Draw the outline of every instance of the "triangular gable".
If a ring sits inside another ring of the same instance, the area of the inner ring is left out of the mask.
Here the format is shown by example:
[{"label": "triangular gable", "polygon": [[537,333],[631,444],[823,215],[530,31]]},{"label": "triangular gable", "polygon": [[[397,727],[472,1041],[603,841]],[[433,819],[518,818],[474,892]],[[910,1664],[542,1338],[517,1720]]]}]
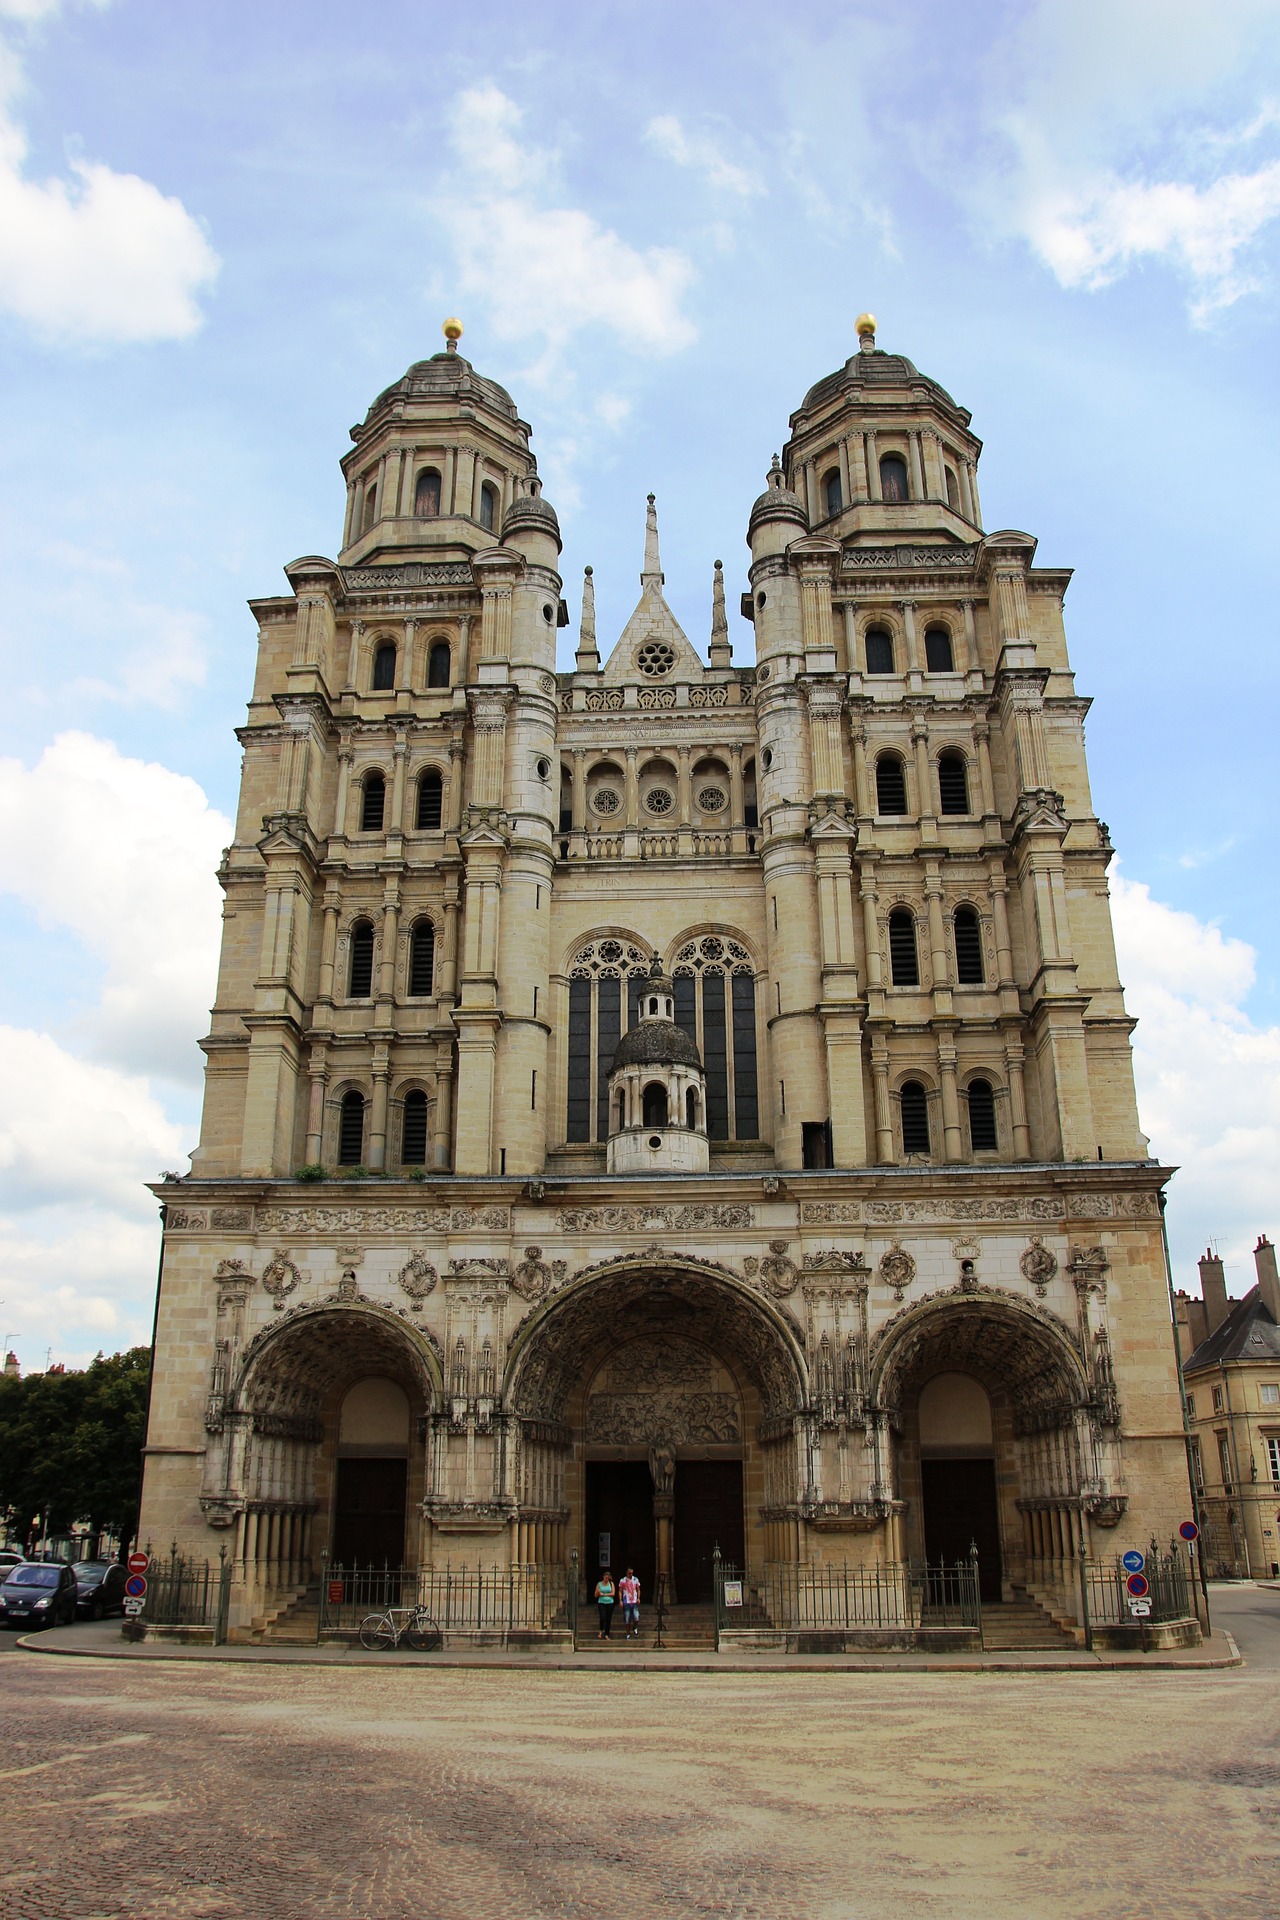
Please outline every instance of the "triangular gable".
[{"label": "triangular gable", "polygon": [[[608,683],[638,682],[642,684],[663,685],[704,678],[706,667],[683,631],[663,595],[660,583],[652,580],[645,585],[638,603],[609,655],[601,676],[602,681]],[[673,665],[664,673],[645,672],[639,661],[640,650],[649,643],[669,646],[674,656]]]}]

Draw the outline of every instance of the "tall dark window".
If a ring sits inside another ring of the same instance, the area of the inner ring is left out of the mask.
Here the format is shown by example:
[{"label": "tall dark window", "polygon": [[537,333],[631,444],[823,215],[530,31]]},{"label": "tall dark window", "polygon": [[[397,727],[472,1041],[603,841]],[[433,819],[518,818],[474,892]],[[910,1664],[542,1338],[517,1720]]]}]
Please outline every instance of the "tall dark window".
[{"label": "tall dark window", "polygon": [[381,831],[384,823],[385,793],[385,780],[381,773],[373,772],[366,777],[362,788],[361,831]]},{"label": "tall dark window", "polygon": [[449,687],[451,678],[451,657],[449,645],[444,642],[436,642],[431,646],[428,662],[428,689],[443,689]]},{"label": "tall dark window", "polygon": [[950,632],[945,627],[932,626],[926,630],[925,639],[926,663],[927,670],[932,673],[951,673],[954,669],[954,657]]},{"label": "tall dark window", "polygon": [[958,482],[954,471],[948,466],[944,470],[947,503],[953,509],[958,511],[960,506]]},{"label": "tall dark window", "polygon": [[569,1142],[588,1142],[591,1138],[591,1075],[593,982],[590,977],[573,977],[569,983],[569,1010],[567,1076],[568,1084],[566,1137]]},{"label": "tall dark window", "polygon": [[970,810],[966,762],[961,753],[948,750],[940,755],[938,761],[938,782],[940,807],[942,815],[967,815]]},{"label": "tall dark window", "polygon": [[597,983],[596,1139],[604,1141],[608,1133],[608,1076],[621,1034],[621,982],[617,974],[601,977]]},{"label": "tall dark window", "polygon": [[362,527],[362,531],[368,531],[373,525],[376,518],[377,492],[376,484],[372,484],[367,489],[364,499]]},{"label": "tall dark window", "polygon": [[953,922],[957,977],[958,983],[964,985],[984,985],[984,971],[979,916],[971,906],[963,905],[956,909]]},{"label": "tall dark window", "polygon": [[733,1054],[734,1058],[735,1130],[737,1139],[756,1139],[759,1131],[756,1044],[755,988],[753,976],[746,972],[735,972],[731,977]]},{"label": "tall dark window", "polygon": [[415,1089],[406,1095],[403,1110],[401,1157],[402,1165],[425,1165],[427,1154],[428,1128],[428,1104],[425,1092]]},{"label": "tall dark window", "polygon": [[830,1169],[833,1165],[833,1152],[831,1124],[829,1119],[821,1122],[802,1122],[802,1162],[805,1169],[816,1170]]},{"label": "tall dark window", "polygon": [[866,670],[869,675],[892,674],[895,670],[893,640],[889,629],[874,625],[865,633]]},{"label": "tall dark window", "polygon": [[997,1150],[998,1145],[995,1111],[994,1093],[990,1082],[984,1079],[974,1079],[967,1088],[971,1143],[974,1152]]},{"label": "tall dark window", "polygon": [[357,1166],[361,1164],[363,1154],[365,1101],[363,1095],[357,1091],[351,1090],[343,1096],[340,1107],[338,1161],[342,1166]]},{"label": "tall dark window", "polygon": [[411,936],[409,970],[409,993],[413,996],[428,997],[434,990],[435,931],[431,921],[423,919],[414,926]]},{"label": "tall dark window", "polygon": [[886,502],[906,502],[909,498],[907,467],[904,458],[898,454],[891,453],[883,456],[879,464],[882,499]]},{"label": "tall dark window", "polygon": [[438,830],[442,823],[442,805],[443,785],[441,773],[435,769],[429,769],[419,778],[415,822],[417,830],[426,831]]},{"label": "tall dark window", "polygon": [[899,755],[891,752],[879,755],[876,765],[877,812],[883,816],[905,816],[908,810],[904,763]]},{"label": "tall dark window", "polygon": [[902,1085],[900,1092],[903,1150],[905,1154],[928,1154],[931,1148],[927,1096],[924,1086],[919,1081],[909,1080]]},{"label": "tall dark window", "polygon": [[707,1113],[707,1131],[709,1139],[722,1140],[729,1137],[728,1114],[728,1062],[726,1016],[725,975],[719,971],[704,973],[701,978],[703,1029],[702,1053],[706,1079]]},{"label": "tall dark window", "polygon": [[667,1125],[668,1111],[668,1100],[666,1087],[659,1083],[651,1083],[643,1089],[642,1104],[642,1124],[646,1127],[658,1127]]},{"label": "tall dark window", "polygon": [[496,521],[497,495],[493,486],[487,483],[481,486],[479,520],[482,528],[490,531],[494,530]]},{"label": "tall dark window", "polygon": [[825,475],[822,483],[826,517],[834,517],[842,512],[843,506],[841,475],[838,469],[832,469]]},{"label": "tall dark window", "polygon": [[394,689],[396,667],[397,651],[394,644],[386,643],[378,647],[374,656],[372,680],[372,688],[376,691]]},{"label": "tall dark window", "polygon": [[350,963],[348,992],[351,998],[369,998],[372,993],[374,949],[374,930],[371,922],[362,920],[352,927],[349,938]]},{"label": "tall dark window", "polygon": [[439,472],[429,468],[419,474],[415,487],[414,512],[416,517],[437,517],[441,511],[441,480]]},{"label": "tall dark window", "polygon": [[685,1120],[686,1128],[691,1131],[696,1130],[698,1119],[698,1099],[697,1092],[692,1086],[686,1090],[685,1103]]},{"label": "tall dark window", "polygon": [[919,986],[919,974],[914,916],[907,908],[895,908],[890,913],[888,926],[892,985],[897,986]]}]

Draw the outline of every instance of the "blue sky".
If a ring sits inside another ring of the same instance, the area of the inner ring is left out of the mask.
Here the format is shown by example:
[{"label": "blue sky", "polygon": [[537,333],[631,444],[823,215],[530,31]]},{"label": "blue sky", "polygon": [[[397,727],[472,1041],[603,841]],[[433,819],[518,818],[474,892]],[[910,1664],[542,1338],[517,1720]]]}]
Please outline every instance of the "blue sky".
[{"label": "blue sky", "polygon": [[430,4],[175,7],[152,0],[0,0],[0,638],[7,691],[0,756],[0,1067],[11,1090],[0,1132],[0,1321],[28,1366],[145,1336],[156,1249],[152,1203],[138,1183],[192,1145],[219,909],[210,874],[227,834],[255,636],[245,598],[281,590],[286,560],[339,545],[346,429],[408,362],[438,349],[443,316],[462,315],[465,353],[516,395],[564,528],[566,593],[575,609],[583,563],[594,565],[603,642],[635,602],[645,492],[658,493],[668,596],[695,642],[706,642],[713,559],[724,559],[732,606],[744,578],[746,514],[804,390],[853,351],[858,311],[974,412],[986,524],[1035,533],[1042,562],[1077,569],[1066,607],[1078,687],[1096,700],[1088,728],[1095,799],[1120,851],[1116,917],[1152,1150],[1181,1165],[1169,1212],[1180,1284],[1211,1237],[1240,1292],[1258,1231],[1280,1232],[1273,1171],[1280,1146],[1280,974],[1273,864],[1277,605],[1268,573],[1280,479],[1275,333],[1280,282],[1280,12],[1271,4],[844,5],[816,24],[764,4],[458,7]]}]

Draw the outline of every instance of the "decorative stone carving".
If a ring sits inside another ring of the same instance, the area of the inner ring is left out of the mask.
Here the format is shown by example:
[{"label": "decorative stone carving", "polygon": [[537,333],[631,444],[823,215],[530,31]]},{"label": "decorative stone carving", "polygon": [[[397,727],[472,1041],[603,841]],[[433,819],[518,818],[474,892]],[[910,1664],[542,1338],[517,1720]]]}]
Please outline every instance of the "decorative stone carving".
[{"label": "decorative stone carving", "polygon": [[167,1231],[202,1230],[208,1226],[208,1214],[200,1210],[182,1210],[170,1205],[165,1208],[165,1227]]},{"label": "decorative stone carving", "polygon": [[360,1204],[266,1207],[261,1210],[260,1227],[265,1232],[276,1232],[296,1236],[302,1234],[359,1234],[365,1237],[377,1234],[419,1234],[459,1232],[483,1229],[501,1231],[510,1229],[510,1210],[504,1206],[390,1206],[375,1204]]},{"label": "decorative stone carving", "polygon": [[761,1261],[749,1256],[744,1262],[744,1271],[748,1277],[753,1279],[758,1275],[766,1291],[778,1299],[794,1292],[799,1276],[795,1263],[788,1256],[789,1241],[782,1239],[776,1239],[769,1242],[770,1251]]},{"label": "decorative stone carving", "polygon": [[622,688],[608,688],[588,691],[585,703],[587,712],[620,711],[625,703]]},{"label": "decorative stone carving", "polygon": [[961,1291],[970,1292],[975,1291],[979,1283],[978,1263],[981,1253],[981,1241],[975,1238],[967,1237],[954,1240],[952,1244],[953,1257],[957,1260],[959,1269],[957,1284]]},{"label": "decorative stone carving", "polygon": [[338,1246],[335,1250],[338,1263],[343,1267],[358,1267],[364,1262],[364,1249],[358,1246]]},{"label": "decorative stone carving", "polygon": [[777,1175],[770,1174],[763,1177],[761,1182],[763,1194],[767,1197],[775,1197],[781,1191],[781,1182]]},{"label": "decorative stone carving", "polygon": [[736,1397],[729,1393],[668,1391],[659,1393],[611,1393],[590,1395],[586,1406],[585,1439],[596,1444],[666,1446],[733,1443],[741,1439],[741,1426]]},{"label": "decorative stone carving", "polygon": [[609,1368],[607,1382],[610,1389],[617,1391],[652,1392],[667,1388],[709,1388],[712,1383],[711,1364],[705,1351],[691,1342],[667,1335],[655,1335],[628,1343],[615,1357]]},{"label": "decorative stone carving", "polygon": [[564,1260],[557,1260],[549,1264],[542,1259],[542,1247],[530,1244],[524,1249],[525,1258],[513,1268],[510,1275],[511,1286],[520,1297],[533,1303],[544,1298],[553,1285],[562,1285],[568,1265]]},{"label": "decorative stone carving", "polygon": [[247,1207],[214,1207],[211,1212],[211,1224],[214,1229],[241,1231],[251,1230],[253,1223],[253,1210]]},{"label": "decorative stone carving", "polygon": [[1159,1202],[1155,1192],[1140,1191],[1127,1193],[1073,1194],[1069,1196],[1067,1210],[1070,1218],[1106,1219],[1114,1218],[1153,1219],[1159,1217]]},{"label": "decorative stone carving", "polygon": [[1105,1248],[1101,1246],[1070,1248],[1068,1260],[1068,1270],[1071,1275],[1078,1295],[1083,1302],[1091,1292],[1105,1301],[1109,1263]]},{"label": "decorative stone carving", "polygon": [[1085,1498],[1082,1503],[1085,1511],[1097,1526],[1110,1530],[1117,1525],[1127,1509],[1128,1497],[1123,1494],[1095,1494]]},{"label": "decorative stone carving", "polygon": [[1040,1235],[1031,1235],[1028,1246],[1021,1256],[1019,1264],[1024,1277],[1034,1288],[1037,1298],[1043,1299],[1050,1283],[1058,1273],[1058,1261],[1052,1251],[1044,1246]]},{"label": "decorative stone carving", "polygon": [[271,1297],[275,1309],[281,1309],[289,1295],[300,1285],[303,1277],[299,1269],[289,1256],[288,1248],[280,1248],[273,1256],[261,1275],[261,1284]]},{"label": "decorative stone carving", "polygon": [[694,686],[689,693],[689,707],[694,708],[721,707],[728,704],[728,688],[724,683],[707,687]]},{"label": "decorative stone carving", "polygon": [[422,1252],[416,1250],[411,1253],[408,1261],[398,1274],[398,1283],[417,1309],[437,1284],[438,1276],[436,1268],[429,1263]]},{"label": "decorative stone carving", "polygon": [[1050,1222],[1062,1220],[1066,1213],[1065,1203],[1057,1196],[1032,1195],[1023,1197],[975,1199],[945,1197],[898,1201],[870,1200],[863,1202],[804,1201],[801,1205],[801,1223],[816,1225],[945,1225],[979,1221]]},{"label": "decorative stone carving", "polygon": [[649,1465],[655,1493],[661,1496],[670,1496],[673,1491],[676,1462],[674,1450],[667,1439],[649,1448]]},{"label": "decorative stone carving", "polygon": [[915,1278],[917,1267],[913,1256],[901,1247],[898,1241],[894,1240],[890,1248],[881,1257],[878,1270],[882,1280],[893,1289],[895,1300],[901,1302],[907,1289]]},{"label": "decorative stone carving", "polygon": [[238,1258],[228,1258],[220,1261],[215,1270],[214,1279],[219,1282],[242,1283],[246,1285],[252,1285],[254,1278],[251,1270],[243,1260]]},{"label": "decorative stone carving", "polygon": [[565,1232],[674,1231],[708,1228],[748,1228],[754,1223],[754,1209],[748,1204],[707,1203],[683,1205],[614,1205],[563,1209],[559,1218]]}]

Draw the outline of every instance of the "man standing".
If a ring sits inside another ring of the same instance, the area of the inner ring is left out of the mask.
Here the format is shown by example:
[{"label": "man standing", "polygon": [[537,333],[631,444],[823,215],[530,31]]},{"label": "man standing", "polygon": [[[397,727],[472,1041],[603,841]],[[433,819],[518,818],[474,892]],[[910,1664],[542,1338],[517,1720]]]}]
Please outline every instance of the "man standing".
[{"label": "man standing", "polygon": [[623,1622],[627,1638],[638,1637],[640,1590],[640,1581],[629,1565],[618,1586],[618,1591],[623,1611]]}]

